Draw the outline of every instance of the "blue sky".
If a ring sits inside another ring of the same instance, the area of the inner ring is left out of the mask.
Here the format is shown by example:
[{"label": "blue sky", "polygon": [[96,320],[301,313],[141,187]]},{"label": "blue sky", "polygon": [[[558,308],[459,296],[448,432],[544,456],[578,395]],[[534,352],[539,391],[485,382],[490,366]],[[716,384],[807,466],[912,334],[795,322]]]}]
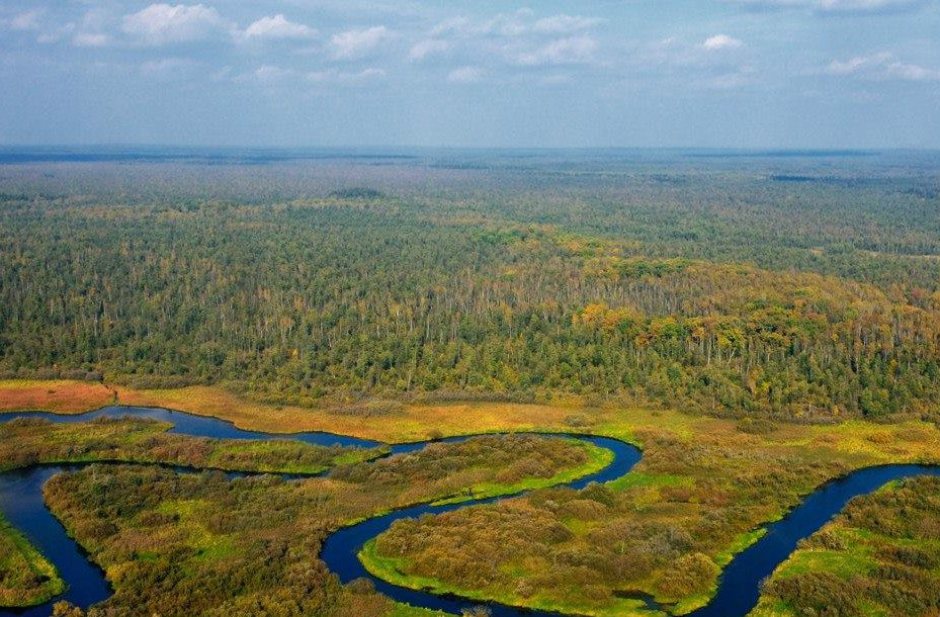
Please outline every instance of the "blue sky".
[{"label": "blue sky", "polygon": [[829,148],[940,147],[940,0],[609,0],[516,2],[477,0],[205,0],[201,3],[171,4],[110,0],[4,0],[0,5],[0,144],[148,144],[282,146],[361,146],[378,145],[540,147],[754,147]]}]

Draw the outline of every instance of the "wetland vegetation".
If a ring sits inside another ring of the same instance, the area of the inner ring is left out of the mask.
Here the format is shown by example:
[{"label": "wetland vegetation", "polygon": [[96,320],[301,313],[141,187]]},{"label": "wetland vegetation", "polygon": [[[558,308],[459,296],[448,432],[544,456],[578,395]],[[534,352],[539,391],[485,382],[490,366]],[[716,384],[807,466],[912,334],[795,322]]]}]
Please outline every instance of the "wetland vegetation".
[{"label": "wetland vegetation", "polygon": [[[760,436],[742,434],[740,425],[714,421],[680,425],[673,420],[631,429],[630,434],[644,447],[644,457],[631,474],[615,482],[578,491],[563,489],[545,490],[508,502],[459,510],[438,516],[398,522],[362,555],[373,573],[400,583],[579,614],[606,615],[641,615],[647,595],[679,615],[706,604],[716,589],[718,575],[734,554],[760,537],[760,524],[780,518],[818,486],[851,470],[891,460],[937,461],[930,444],[937,443],[937,431],[915,426],[877,430],[859,425],[821,432],[786,427]],[[910,449],[904,456],[894,446]]]},{"label": "wetland vegetation", "polygon": [[[418,502],[504,494],[565,481],[590,473],[607,464],[606,452],[583,442],[535,436],[482,436],[454,443],[442,443],[372,461],[366,460],[381,451],[317,447],[288,441],[215,440],[163,434],[168,425],[150,421],[122,419],[60,425],[41,420],[17,419],[0,425],[0,442],[6,447],[19,442],[34,450],[6,469],[56,462],[110,463],[56,476],[45,487],[46,503],[105,572],[116,593],[110,600],[89,610],[92,615],[172,614],[282,614],[353,615],[404,610],[360,585],[360,591],[347,595],[318,558],[321,539],[338,526],[394,508]],[[17,534],[5,525],[3,539],[20,549],[3,562],[0,577],[9,587],[10,606],[39,603],[62,591],[62,583],[39,555]],[[221,472],[183,473],[153,463],[199,468],[216,461],[211,454],[222,452],[246,470],[295,471],[300,459],[305,472],[312,472],[311,454],[336,466],[327,476],[287,480],[280,475],[227,476]],[[20,557],[28,560],[37,577],[25,578]],[[59,605],[58,614],[82,614],[81,608]],[[291,446],[303,455],[284,459]],[[44,590],[33,590],[40,582],[49,583]],[[123,523],[127,535],[116,533]]]},{"label": "wetland vegetation", "polygon": [[52,564],[48,561],[15,529],[0,514],[0,607],[20,607],[41,604],[60,594],[64,589],[64,584]]},{"label": "wetland vegetation", "polygon": [[841,617],[864,617],[870,615],[884,615],[888,617],[931,616],[940,612],[940,542],[940,481],[936,478],[918,478],[887,485],[876,493],[855,499],[832,523],[806,541],[766,584],[761,603],[754,612],[754,617],[803,617],[829,615]]},{"label": "wetland vegetation", "polygon": [[165,433],[172,425],[129,417],[125,419],[101,419],[79,424],[55,424],[41,419],[19,418],[0,424],[0,472],[40,464],[76,463],[95,461],[147,463],[194,468],[254,472],[270,472],[314,475],[338,464],[362,461],[381,455],[383,451],[352,448],[324,447],[290,441],[269,441],[247,442],[236,440],[215,440]]}]

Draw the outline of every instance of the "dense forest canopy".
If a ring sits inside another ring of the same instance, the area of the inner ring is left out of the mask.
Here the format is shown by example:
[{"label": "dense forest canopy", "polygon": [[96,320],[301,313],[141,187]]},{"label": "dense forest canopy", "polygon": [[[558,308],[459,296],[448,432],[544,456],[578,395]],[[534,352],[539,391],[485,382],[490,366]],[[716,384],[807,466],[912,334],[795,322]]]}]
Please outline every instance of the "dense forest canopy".
[{"label": "dense forest canopy", "polygon": [[940,155],[925,153],[822,153],[544,152],[419,152],[391,157],[225,158],[17,162],[0,165],[0,372],[9,376],[85,376],[147,387],[219,382],[260,399],[314,405],[343,397],[456,398],[495,396],[539,401],[564,392],[593,397],[636,396],[706,413],[814,418],[911,413],[936,417],[940,391]]}]

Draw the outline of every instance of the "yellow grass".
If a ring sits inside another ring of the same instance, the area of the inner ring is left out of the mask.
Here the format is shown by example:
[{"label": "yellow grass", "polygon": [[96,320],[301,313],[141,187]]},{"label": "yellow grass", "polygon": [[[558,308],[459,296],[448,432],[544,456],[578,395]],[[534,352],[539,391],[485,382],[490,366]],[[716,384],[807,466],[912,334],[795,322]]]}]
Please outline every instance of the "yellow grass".
[{"label": "yellow grass", "polygon": [[[785,424],[769,435],[748,435],[737,430],[735,421],[686,415],[672,410],[654,410],[638,407],[583,408],[574,403],[549,405],[483,402],[409,405],[386,415],[358,415],[292,406],[279,406],[248,400],[216,386],[197,386],[166,390],[138,390],[116,385],[117,404],[130,406],[163,407],[229,420],[242,429],[281,433],[324,431],[387,442],[419,441],[430,437],[503,431],[554,431],[585,432],[616,437],[643,445],[643,437],[649,433],[666,431],[685,443],[708,436],[709,440],[733,442],[740,449],[773,446],[782,450],[809,448],[824,457],[844,461],[849,467],[892,462],[935,462],[940,460],[940,431],[934,425],[916,421],[886,425],[854,420],[835,425],[820,426]],[[44,410],[66,413],[85,411],[113,403],[112,389],[93,382],[0,380],[0,410]],[[587,426],[574,428],[566,421],[574,414],[589,420]]]},{"label": "yellow grass", "polygon": [[234,422],[239,428],[272,432],[325,431],[380,441],[403,442],[424,440],[434,436],[468,434],[485,432],[542,430],[567,428],[563,420],[577,410],[571,407],[501,403],[478,403],[431,405],[411,405],[388,415],[362,416],[335,413],[327,409],[315,409],[287,406],[277,406],[246,400],[217,387],[194,386],[175,390],[153,390],[141,391],[118,387],[118,399],[123,405],[167,407],[202,415],[210,415]]}]

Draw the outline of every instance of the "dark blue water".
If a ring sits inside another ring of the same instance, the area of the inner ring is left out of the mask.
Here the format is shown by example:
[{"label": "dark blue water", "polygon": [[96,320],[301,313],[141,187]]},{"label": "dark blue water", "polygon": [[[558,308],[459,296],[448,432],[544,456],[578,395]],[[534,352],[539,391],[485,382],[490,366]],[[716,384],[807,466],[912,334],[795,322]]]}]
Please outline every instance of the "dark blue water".
[{"label": "dark blue water", "polygon": [[724,571],[715,597],[709,605],[690,614],[693,617],[733,617],[746,615],[758,603],[760,583],[772,573],[796,548],[799,541],[812,535],[822,527],[854,497],[871,493],[891,481],[918,476],[940,476],[940,468],[933,466],[907,465],[891,465],[863,469],[824,485],[811,494],[782,520],[767,526],[767,533],[757,542],[737,555]]},{"label": "dark blue water", "polygon": [[[940,468],[914,465],[894,465],[864,469],[818,488],[785,518],[766,527],[767,533],[758,542],[736,556],[723,573],[716,596],[708,606],[691,614],[695,617],[744,617],[758,602],[760,583],[793,552],[798,542],[816,532],[855,496],[870,493],[889,481],[923,475],[940,476]],[[0,510],[59,570],[69,589],[55,601],[64,599],[84,608],[105,599],[112,593],[104,576],[43,504],[42,486],[55,473],[80,469],[83,465],[39,466],[0,475]],[[388,529],[394,521],[499,501],[502,497],[448,505],[420,505],[402,509],[339,530],[327,538],[320,557],[344,583],[360,577],[372,580],[377,590],[397,601],[456,614],[481,602],[399,587],[370,576],[356,556],[365,543]],[[380,443],[320,432],[278,435],[242,430],[225,421],[161,409],[111,407],[74,417],[43,413],[0,414],[0,424],[16,417],[39,417],[62,423],[81,422],[100,417],[144,417],[173,423],[171,432],[199,437],[254,440],[289,439],[322,446],[375,447]],[[632,445],[610,438],[589,436],[561,435],[581,439],[612,451],[615,459],[602,470],[567,485],[578,490],[593,482],[608,482],[626,475],[641,458],[641,452]],[[489,603],[493,617],[550,617],[558,614]],[[0,610],[0,617],[49,617],[52,603],[24,610]],[[417,451],[432,442],[391,445],[388,455]],[[450,444],[470,438],[465,436],[439,440]]]},{"label": "dark blue water", "polygon": [[195,415],[159,408],[149,408],[113,406],[78,415],[63,415],[41,412],[0,413],[0,424],[20,417],[33,418],[40,418],[57,423],[78,423],[103,418],[120,418],[129,416],[156,420],[173,424],[169,432],[190,436],[221,439],[264,440],[292,440],[320,446],[334,446],[372,448],[383,445],[377,442],[323,432],[314,432],[287,434],[273,434],[239,429],[229,422],[215,418]]},{"label": "dark blue water", "polygon": [[[111,595],[111,591],[102,571],[89,560],[83,550],[67,534],[61,524],[44,505],[42,487],[50,477],[64,471],[72,471],[82,468],[78,466],[37,467],[0,474],[0,509],[11,524],[23,533],[57,568],[62,578],[69,586],[65,594],[54,601],[65,599],[79,606],[85,607],[103,600]],[[51,603],[24,610],[12,611],[0,608],[0,615],[20,615],[26,617],[50,617]]]}]

